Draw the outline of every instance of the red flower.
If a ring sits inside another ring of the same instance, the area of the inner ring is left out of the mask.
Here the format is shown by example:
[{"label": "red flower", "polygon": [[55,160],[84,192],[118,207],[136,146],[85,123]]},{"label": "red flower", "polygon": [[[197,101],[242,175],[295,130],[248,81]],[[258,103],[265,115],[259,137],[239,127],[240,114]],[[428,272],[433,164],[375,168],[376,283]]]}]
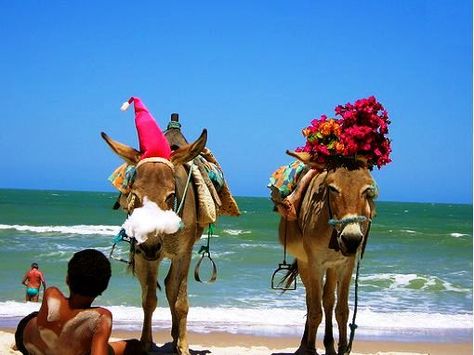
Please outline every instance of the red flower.
[{"label": "red flower", "polygon": [[311,125],[303,130],[303,134],[307,139],[304,147],[300,147],[296,151],[303,151],[311,153],[315,161],[323,164],[333,157],[346,157],[362,155],[367,159],[369,165],[380,167],[391,162],[390,155],[391,151],[390,140],[386,137],[390,123],[387,112],[374,96],[357,100],[353,104],[339,105],[335,108],[335,115],[341,119],[329,119],[324,114],[318,119],[311,120]]}]

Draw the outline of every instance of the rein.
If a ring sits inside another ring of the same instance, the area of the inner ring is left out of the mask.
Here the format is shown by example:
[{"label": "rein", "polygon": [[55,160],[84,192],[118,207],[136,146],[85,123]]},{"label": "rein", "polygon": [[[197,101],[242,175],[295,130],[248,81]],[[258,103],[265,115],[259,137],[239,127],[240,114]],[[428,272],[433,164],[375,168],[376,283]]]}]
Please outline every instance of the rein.
[{"label": "rein", "polygon": [[354,308],[353,312],[352,321],[349,325],[350,330],[349,341],[344,354],[349,355],[352,349],[352,344],[355,336],[355,332],[358,327],[356,323],[355,324],[356,319],[358,304],[358,283],[360,271],[360,264],[364,254],[366,245],[370,230],[372,219],[365,216],[358,215],[354,216],[346,217],[339,219],[333,218],[334,216],[331,207],[328,192],[327,196],[327,200],[329,213],[329,217],[328,224],[334,228],[333,235],[336,234],[336,239],[340,233],[337,228],[342,226],[342,230],[346,225],[353,223],[362,223],[368,221],[368,225],[363,241],[362,249],[360,254],[357,258],[356,273],[354,287]]}]

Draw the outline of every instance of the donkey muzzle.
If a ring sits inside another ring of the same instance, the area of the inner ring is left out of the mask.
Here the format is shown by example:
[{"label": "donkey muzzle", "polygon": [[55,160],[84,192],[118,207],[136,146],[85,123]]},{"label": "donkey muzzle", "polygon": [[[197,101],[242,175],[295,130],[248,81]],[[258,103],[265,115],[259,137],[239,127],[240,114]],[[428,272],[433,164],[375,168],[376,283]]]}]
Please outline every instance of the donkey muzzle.
[{"label": "donkey muzzle", "polygon": [[145,260],[150,261],[155,261],[159,259],[162,246],[162,244],[160,243],[155,243],[151,244],[145,243],[143,243],[136,246],[136,248],[135,253],[142,256]]},{"label": "donkey muzzle", "polygon": [[357,251],[358,247],[360,246],[364,236],[358,223],[351,223],[346,225],[343,229],[339,235],[338,240],[339,246],[343,255],[346,256],[350,256],[354,255]]}]

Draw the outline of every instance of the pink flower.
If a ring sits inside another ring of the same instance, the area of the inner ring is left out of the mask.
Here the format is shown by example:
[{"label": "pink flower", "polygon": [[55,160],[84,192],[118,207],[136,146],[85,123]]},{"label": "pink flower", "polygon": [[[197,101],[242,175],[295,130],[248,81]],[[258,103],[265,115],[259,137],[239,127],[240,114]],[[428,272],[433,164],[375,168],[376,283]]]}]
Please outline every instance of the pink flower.
[{"label": "pink flower", "polygon": [[316,161],[323,163],[334,157],[364,155],[371,166],[375,165],[379,168],[392,161],[389,157],[391,152],[390,141],[387,137],[389,121],[388,113],[374,96],[357,100],[353,104],[349,103],[335,107],[335,115],[341,119],[328,119],[326,115],[321,115],[319,119],[312,120],[310,126],[302,131],[307,140],[305,146],[298,148],[298,151],[305,151],[311,153]]}]

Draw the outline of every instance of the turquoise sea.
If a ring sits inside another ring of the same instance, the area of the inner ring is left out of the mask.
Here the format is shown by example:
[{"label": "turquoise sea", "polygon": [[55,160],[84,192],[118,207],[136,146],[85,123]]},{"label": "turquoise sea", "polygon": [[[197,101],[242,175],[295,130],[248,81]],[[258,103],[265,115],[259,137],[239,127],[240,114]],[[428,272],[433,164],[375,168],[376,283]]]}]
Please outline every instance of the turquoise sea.
[{"label": "turquoise sea", "polygon": [[[472,250],[472,205],[413,203],[377,202],[378,215],[374,221],[365,255],[361,265],[356,338],[446,341],[472,339],[472,289],[473,285]],[[190,308],[188,329],[199,332],[221,331],[265,335],[302,335],[305,319],[305,302],[303,285],[299,284],[296,291],[289,291],[283,294],[270,288],[270,279],[273,271],[283,257],[283,250],[277,240],[278,217],[267,198],[239,197],[238,202],[243,214],[237,218],[223,217],[218,220],[214,237],[210,240],[211,254],[218,266],[218,280],[212,284],[195,283],[190,270],[189,283]],[[38,308],[39,304],[24,302],[24,288],[20,283],[24,273],[32,262],[37,262],[45,275],[48,285],[55,285],[68,293],[64,282],[67,262],[74,252],[86,248],[96,248],[108,255],[112,245],[112,241],[126,217],[123,212],[111,210],[117,193],[57,191],[14,190],[0,190],[0,327],[14,327],[21,317]],[[95,304],[108,307],[114,313],[114,329],[140,330],[142,316],[139,286],[137,280],[127,273],[125,264],[112,260],[113,274],[109,287]],[[159,292],[159,308],[155,311],[153,324],[156,329],[167,329],[170,325],[170,316],[164,293]],[[196,244],[192,268],[199,259],[198,249],[207,242],[205,234]],[[128,257],[128,245],[124,243],[118,246],[117,256]],[[162,285],[169,264],[164,262],[160,270],[160,282]],[[353,291],[351,286],[350,306],[352,311]]]}]

